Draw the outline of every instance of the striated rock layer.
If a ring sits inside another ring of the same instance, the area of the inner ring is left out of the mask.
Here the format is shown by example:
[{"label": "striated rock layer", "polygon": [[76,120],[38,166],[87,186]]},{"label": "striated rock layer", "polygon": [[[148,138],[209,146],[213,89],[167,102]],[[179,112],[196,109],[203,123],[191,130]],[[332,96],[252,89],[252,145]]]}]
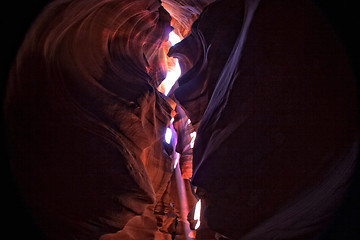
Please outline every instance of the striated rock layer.
[{"label": "striated rock layer", "polygon": [[172,174],[172,160],[163,147],[163,136],[170,120],[172,108],[163,95],[155,89],[166,74],[166,56],[162,47],[172,29],[170,25],[170,16],[157,1],[146,1],[58,0],[48,5],[38,17],[27,34],[18,54],[10,75],[5,106],[7,125],[10,138],[9,144],[14,172],[24,197],[39,224],[50,239],[98,239],[103,235],[121,230],[130,219],[145,212],[157,229],[156,217],[150,209],[155,207],[164,194]]},{"label": "striated rock layer", "polygon": [[[341,202],[353,172],[358,151],[358,122],[356,104],[355,81],[342,46],[331,28],[310,0],[216,0],[122,0],[55,0],[46,7],[31,26],[19,51],[10,73],[5,104],[5,111],[13,171],[23,197],[48,239],[60,240],[83,239],[117,240],[188,239],[196,235],[187,228],[196,226],[193,208],[197,200],[192,193],[195,185],[197,196],[202,199],[201,223],[196,239],[315,239],[326,225]],[[171,62],[167,54],[179,59],[182,75],[168,98],[157,90]],[[183,40],[169,50],[168,34],[174,28]],[[164,134],[169,124],[173,134],[170,143],[164,143]],[[195,148],[191,147],[190,133],[195,129],[197,133]]]}]

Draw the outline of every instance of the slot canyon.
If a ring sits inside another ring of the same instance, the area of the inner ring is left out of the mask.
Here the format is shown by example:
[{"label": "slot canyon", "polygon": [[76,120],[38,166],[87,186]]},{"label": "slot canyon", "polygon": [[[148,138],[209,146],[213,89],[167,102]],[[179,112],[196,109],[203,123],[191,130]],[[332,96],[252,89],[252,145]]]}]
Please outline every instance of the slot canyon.
[{"label": "slot canyon", "polygon": [[9,40],[8,61],[3,83],[4,146],[9,193],[4,195],[7,199],[4,234],[9,234],[12,239],[65,240],[265,240],[270,239],[297,240],[357,240],[360,210],[356,187],[359,183],[358,163],[359,151],[359,53],[356,48],[360,41],[356,33],[360,28],[357,11],[350,0],[332,5],[324,0],[54,0],[50,1],[14,1],[10,7],[5,39]]}]

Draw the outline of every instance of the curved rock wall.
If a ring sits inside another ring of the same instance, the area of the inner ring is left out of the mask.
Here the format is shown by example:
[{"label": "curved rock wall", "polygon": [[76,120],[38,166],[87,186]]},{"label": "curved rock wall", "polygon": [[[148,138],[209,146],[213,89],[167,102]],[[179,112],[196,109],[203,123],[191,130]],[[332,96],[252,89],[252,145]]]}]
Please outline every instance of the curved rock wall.
[{"label": "curved rock wall", "polygon": [[203,199],[205,219],[210,228],[231,239],[311,239],[317,236],[328,222],[341,200],[352,175],[358,153],[358,126],[355,78],[349,66],[345,52],[335,34],[311,1],[229,1],[223,0],[214,3],[207,7],[193,25],[191,34],[170,50],[170,54],[180,59],[188,70],[179,80],[179,87],[175,92],[175,96],[185,109],[192,121],[199,124],[193,157],[194,171],[192,182],[198,189],[198,195]]},{"label": "curved rock wall", "polygon": [[163,150],[163,136],[170,119],[171,108],[164,96],[155,89],[165,76],[166,57],[162,47],[172,29],[170,25],[170,16],[157,1],[111,1],[89,0],[64,1],[53,1],[42,12],[29,30],[19,51],[11,72],[7,92],[5,111],[10,139],[12,162],[17,181],[38,222],[44,229],[50,239],[98,239],[101,235],[122,229],[129,219],[142,213],[150,204],[155,205],[165,191],[172,173],[172,160]]},{"label": "curved rock wall", "polygon": [[[220,239],[315,239],[326,225],[341,201],[350,180],[358,153],[358,122],[354,77],[341,44],[331,28],[310,0],[245,0],[241,1],[219,0],[163,0],[162,4],[169,13],[155,0],[55,0],[42,11],[26,35],[10,73],[5,104],[5,111],[13,169],[23,196],[39,224],[49,239],[77,239],[126,240],[187,238],[180,222],[185,220],[179,207],[185,200],[178,195],[179,182],[183,182],[189,208],[195,205],[190,183],[197,188],[197,194],[202,200],[202,221],[196,238],[202,239],[201,231]],[[156,91],[167,71],[168,34],[172,29],[170,22],[183,40],[169,50],[168,55],[179,59],[182,72],[177,88],[169,98]],[[173,168],[175,152],[180,153],[181,181],[176,182]],[[174,139],[170,144],[164,144],[164,134],[173,116]],[[194,149],[189,148],[191,127],[198,131]]]}]

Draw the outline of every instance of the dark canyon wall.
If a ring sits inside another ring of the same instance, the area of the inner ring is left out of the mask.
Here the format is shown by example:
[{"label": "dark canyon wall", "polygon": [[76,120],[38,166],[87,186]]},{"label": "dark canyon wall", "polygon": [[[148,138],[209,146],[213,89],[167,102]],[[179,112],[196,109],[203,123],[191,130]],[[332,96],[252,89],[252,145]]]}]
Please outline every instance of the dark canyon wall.
[{"label": "dark canyon wall", "polygon": [[309,1],[218,1],[205,9],[193,25],[191,35],[170,50],[170,54],[182,60],[185,68],[190,68],[179,80],[179,87],[174,93],[192,121],[199,124],[194,151],[194,171],[192,183],[199,188],[198,193],[206,206],[204,216],[210,228],[232,239],[313,239],[319,235],[341,202],[355,168],[358,151],[358,130],[356,82],[341,43],[318,9]]}]

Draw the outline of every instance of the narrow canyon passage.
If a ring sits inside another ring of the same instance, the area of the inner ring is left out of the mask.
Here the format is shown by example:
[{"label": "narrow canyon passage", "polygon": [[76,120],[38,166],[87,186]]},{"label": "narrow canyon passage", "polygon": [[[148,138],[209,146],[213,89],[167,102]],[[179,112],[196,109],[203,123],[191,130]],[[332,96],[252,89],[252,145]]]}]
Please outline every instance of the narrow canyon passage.
[{"label": "narrow canyon passage", "polygon": [[[12,214],[9,229],[18,229],[18,240],[30,235],[20,229],[28,224],[39,231],[38,239],[61,240],[189,240],[194,239],[219,240],[301,239],[306,240],[349,239],[356,212],[348,202],[355,201],[351,194],[358,177],[357,163],[359,154],[358,72],[354,66],[356,53],[348,52],[356,45],[352,35],[342,36],[330,17],[342,9],[331,12],[323,1],[257,0],[56,0],[46,2],[26,28],[7,76],[4,107],[7,152],[17,197],[28,217]],[[336,223],[345,217],[347,226]]]}]

